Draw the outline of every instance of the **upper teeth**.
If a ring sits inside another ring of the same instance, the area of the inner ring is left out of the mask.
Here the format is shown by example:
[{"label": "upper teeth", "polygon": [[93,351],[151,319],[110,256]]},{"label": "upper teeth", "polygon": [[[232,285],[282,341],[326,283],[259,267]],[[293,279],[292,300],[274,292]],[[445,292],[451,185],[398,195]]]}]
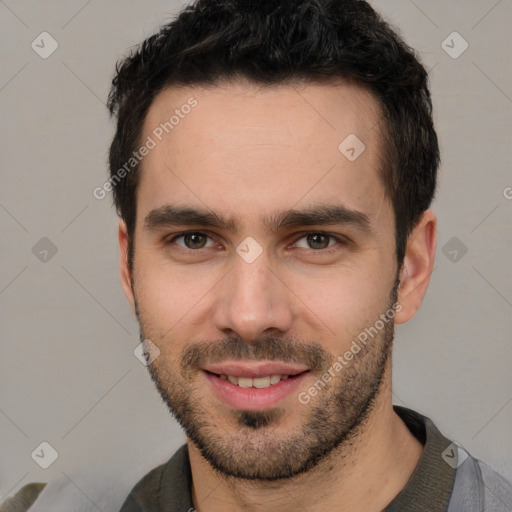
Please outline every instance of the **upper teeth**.
[{"label": "upper teeth", "polygon": [[241,387],[246,388],[254,387],[260,389],[267,388],[278,383],[282,380],[285,380],[290,376],[286,375],[279,375],[275,374],[275,375],[253,378],[239,377],[228,375],[220,375],[220,378],[224,380],[229,380],[232,384],[237,385]]}]

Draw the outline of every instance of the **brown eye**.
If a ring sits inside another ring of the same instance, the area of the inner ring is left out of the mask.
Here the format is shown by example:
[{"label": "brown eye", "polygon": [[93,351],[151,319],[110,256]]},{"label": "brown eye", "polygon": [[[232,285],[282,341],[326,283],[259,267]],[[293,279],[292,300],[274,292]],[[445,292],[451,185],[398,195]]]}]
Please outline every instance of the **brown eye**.
[{"label": "brown eye", "polygon": [[305,233],[294,242],[293,247],[300,250],[303,256],[307,254],[316,257],[326,256],[332,254],[337,253],[345,247],[347,246],[347,239],[342,235],[334,235],[321,231]]},{"label": "brown eye", "polygon": [[315,233],[307,235],[306,239],[309,246],[314,249],[324,249],[329,246],[329,242],[330,236],[320,233]]},{"label": "brown eye", "polygon": [[196,250],[204,248],[213,247],[214,243],[207,234],[200,232],[186,232],[178,235],[172,238],[169,243],[175,244],[184,249]]},{"label": "brown eye", "polygon": [[190,233],[183,236],[184,242],[187,248],[192,249],[199,249],[204,247],[206,243],[206,236],[200,233]]}]

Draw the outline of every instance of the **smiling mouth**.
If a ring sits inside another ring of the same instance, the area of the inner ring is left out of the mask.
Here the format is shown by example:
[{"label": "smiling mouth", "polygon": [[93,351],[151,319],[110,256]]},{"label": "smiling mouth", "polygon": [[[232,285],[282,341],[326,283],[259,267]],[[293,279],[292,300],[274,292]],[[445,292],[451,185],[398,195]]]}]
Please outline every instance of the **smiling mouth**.
[{"label": "smiling mouth", "polygon": [[222,380],[227,381],[236,386],[243,388],[248,388],[265,389],[274,386],[287,379],[292,379],[307,372],[302,372],[296,375],[274,374],[265,376],[255,377],[254,378],[214,373],[206,371],[210,374]]}]

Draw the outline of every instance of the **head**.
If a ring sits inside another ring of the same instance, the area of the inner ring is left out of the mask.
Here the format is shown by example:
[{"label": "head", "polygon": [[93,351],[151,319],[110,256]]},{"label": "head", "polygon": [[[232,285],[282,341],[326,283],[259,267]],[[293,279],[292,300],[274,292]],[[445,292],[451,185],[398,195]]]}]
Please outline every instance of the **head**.
[{"label": "head", "polygon": [[[364,1],[319,1],[245,2],[233,0],[208,0],[189,6],[118,65],[109,100],[110,112],[117,117],[117,129],[110,150],[110,170],[114,199],[120,218],[121,276],[124,290],[138,317],[142,339],[149,339],[160,355],[148,366],[158,389],[196,447],[212,465],[227,475],[264,480],[290,477],[313,467],[337,447],[347,444],[364,426],[390,378],[390,357],[395,322],[407,322],[417,311],[427,287],[435,250],[435,216],[428,210],[434,194],[439,156],[425,69],[400,38]],[[237,395],[223,375],[229,375],[234,382],[267,388]],[[292,376],[267,387],[269,374]],[[314,388],[305,404],[299,393]],[[350,361],[338,359],[352,350]]]}]

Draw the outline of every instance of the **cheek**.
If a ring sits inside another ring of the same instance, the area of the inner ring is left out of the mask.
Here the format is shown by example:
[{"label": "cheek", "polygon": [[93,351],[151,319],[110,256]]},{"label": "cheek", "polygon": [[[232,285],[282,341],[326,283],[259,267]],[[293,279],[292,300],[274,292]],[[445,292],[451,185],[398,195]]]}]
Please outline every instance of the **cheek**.
[{"label": "cheek", "polygon": [[169,272],[164,272],[147,265],[143,271],[136,272],[136,295],[139,311],[139,320],[143,335],[157,346],[159,351],[159,356],[155,362],[155,371],[159,374],[159,379],[165,381],[169,378],[168,373],[169,369],[177,367],[184,342],[190,335],[187,331],[187,322],[193,309],[194,299],[187,291],[187,284],[175,276],[171,276]]},{"label": "cheek", "polygon": [[152,258],[149,252],[140,251],[136,256],[134,267],[135,292],[139,308],[139,313],[144,324],[153,330],[159,332],[165,328],[169,329],[184,313],[189,307],[190,294],[187,293],[188,283],[178,276],[172,273],[168,267]]},{"label": "cheek", "polygon": [[316,279],[302,277],[296,281],[295,293],[302,298],[305,305],[304,314],[320,327],[328,328],[325,332],[326,336],[335,338],[335,343],[339,345],[341,340],[349,340],[368,325],[373,325],[381,313],[385,312],[389,307],[392,284],[389,269],[385,273],[383,268],[376,266],[371,269],[365,268],[345,268],[331,271],[328,276]]},{"label": "cheek", "polygon": [[207,301],[208,293],[214,286],[218,278],[215,270],[206,268],[193,270],[184,268],[180,268],[166,261],[160,255],[154,254],[149,250],[141,251],[137,255],[135,263],[135,290],[139,308],[139,315],[144,327],[159,336],[167,336],[172,337],[174,332],[180,331],[181,335],[200,313]]}]

